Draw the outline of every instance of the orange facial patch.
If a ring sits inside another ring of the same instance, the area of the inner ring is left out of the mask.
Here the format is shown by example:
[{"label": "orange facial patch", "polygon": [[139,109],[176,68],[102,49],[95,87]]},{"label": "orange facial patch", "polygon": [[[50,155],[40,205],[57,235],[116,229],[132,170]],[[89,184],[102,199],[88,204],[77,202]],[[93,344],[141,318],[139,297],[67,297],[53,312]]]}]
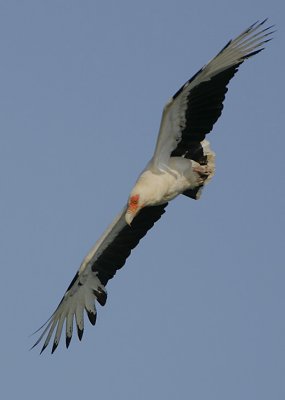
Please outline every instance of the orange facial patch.
[{"label": "orange facial patch", "polygon": [[133,213],[136,212],[139,204],[139,195],[134,195],[130,197],[128,209],[130,211]]}]

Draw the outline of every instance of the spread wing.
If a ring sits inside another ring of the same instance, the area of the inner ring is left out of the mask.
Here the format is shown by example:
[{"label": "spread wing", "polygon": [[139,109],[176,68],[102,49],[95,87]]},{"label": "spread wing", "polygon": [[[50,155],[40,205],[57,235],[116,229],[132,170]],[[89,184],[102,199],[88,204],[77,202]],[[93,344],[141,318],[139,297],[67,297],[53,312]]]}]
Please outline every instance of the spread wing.
[{"label": "spread wing", "polygon": [[125,218],[126,206],[86,256],[74,278],[65,293],[57,308],[48,321],[37,331],[42,330],[41,335],[34,345],[33,348],[44,339],[44,341],[41,352],[46,349],[54,333],[52,353],[56,350],[59,343],[64,324],[65,322],[66,336],[66,346],[68,347],[72,338],[74,319],[76,323],[78,336],[81,341],[84,329],[84,309],[92,325],[95,325],[97,313],[96,308],[96,301],[102,306],[106,303],[107,297],[107,293],[105,289],[106,284],[115,274],[118,269],[122,268],[131,252],[132,249],[136,247],[140,240],[162,215],[165,211],[167,203],[162,205],[143,208],[139,214],[134,218],[131,227],[125,223]]},{"label": "spread wing", "polygon": [[228,83],[237,71],[239,66],[248,58],[258,53],[263,50],[263,45],[270,40],[269,36],[273,33],[270,26],[264,29],[264,25],[267,20],[252,25],[233,40],[229,41],[225,47],[207,64],[185,83],[167,103],[164,108],[159,134],[153,159],[155,166],[159,169],[160,165],[167,165],[170,157],[175,157],[179,156],[189,158],[202,164],[206,162],[201,142],[205,139],[205,137],[212,129],[214,124],[222,113],[223,105]]}]

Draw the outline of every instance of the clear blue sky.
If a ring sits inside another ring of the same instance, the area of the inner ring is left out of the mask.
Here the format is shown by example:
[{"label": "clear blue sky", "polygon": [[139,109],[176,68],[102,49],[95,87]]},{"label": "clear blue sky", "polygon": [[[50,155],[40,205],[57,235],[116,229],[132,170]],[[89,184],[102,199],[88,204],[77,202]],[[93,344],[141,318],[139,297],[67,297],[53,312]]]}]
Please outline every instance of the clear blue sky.
[{"label": "clear blue sky", "polygon": [[[282,1],[163,1],[71,1],[10,1],[0,1],[0,113],[0,163],[1,323],[1,394],[6,399],[117,399],[276,400],[285,399],[285,349],[284,176],[284,21],[285,7]],[[266,50],[244,64],[230,85],[223,114],[209,138],[217,156],[217,174],[198,202],[182,197],[174,201],[163,218],[134,251],[126,265],[108,285],[109,298],[106,307],[100,308],[96,328],[87,323],[82,344],[75,337],[68,352],[62,345],[52,357],[47,350],[41,357],[38,350],[28,351],[36,337],[29,337],[52,313],[84,256],[124,204],[137,175],[151,156],[157,135],[162,108],[168,98],[230,39],[256,20],[266,18],[277,25],[278,31]]]}]

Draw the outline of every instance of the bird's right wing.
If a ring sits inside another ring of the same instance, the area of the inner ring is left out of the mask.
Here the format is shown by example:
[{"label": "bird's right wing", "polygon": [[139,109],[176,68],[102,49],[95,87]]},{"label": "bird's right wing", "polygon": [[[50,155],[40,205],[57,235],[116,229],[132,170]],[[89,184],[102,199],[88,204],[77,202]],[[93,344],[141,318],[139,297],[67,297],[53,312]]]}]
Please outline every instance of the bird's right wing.
[{"label": "bird's right wing", "polygon": [[72,338],[74,319],[76,323],[78,336],[81,341],[84,329],[84,309],[92,325],[95,325],[97,314],[95,300],[102,306],[106,303],[107,297],[107,293],[105,287],[109,279],[113,277],[118,269],[122,268],[132,249],[138,244],[141,239],[161,216],[165,211],[166,204],[157,206],[145,207],[141,211],[134,219],[131,226],[127,225],[125,219],[126,206],[121,212],[90,251],[84,259],[79,269],[55,311],[50,318],[37,332],[43,330],[34,347],[44,340],[41,352],[45,350],[54,334],[52,353],[55,351],[59,343],[63,328],[64,322],[66,330],[66,347],[68,347]]}]

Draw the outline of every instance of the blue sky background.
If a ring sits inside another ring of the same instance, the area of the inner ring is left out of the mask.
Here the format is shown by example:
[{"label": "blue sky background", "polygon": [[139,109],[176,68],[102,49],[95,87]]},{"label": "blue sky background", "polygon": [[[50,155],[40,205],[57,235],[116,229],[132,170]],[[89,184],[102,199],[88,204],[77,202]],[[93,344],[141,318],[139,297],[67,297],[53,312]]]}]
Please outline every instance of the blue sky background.
[{"label": "blue sky background", "polygon": [[[210,1],[196,2],[183,0],[169,1],[17,1],[0,1],[0,113],[0,195],[1,328],[1,393],[5,399],[97,398],[102,399],[155,399],[236,400],[241,399],[280,400],[285,398],[285,365],[284,162],[284,1]],[[135,250],[126,265],[108,285],[109,299],[104,309],[100,308],[96,328],[87,323],[82,344],[75,337],[67,352],[62,345],[52,357],[47,351],[39,357],[39,349],[28,350],[37,337],[29,337],[53,312],[84,256],[122,207],[138,174],[152,155],[164,103],[190,77],[232,38],[256,20],[267,17],[277,25],[278,31],[266,50],[244,64],[230,85],[223,114],[209,138],[217,156],[217,173],[198,203],[182,196],[168,207],[166,214]]]}]

